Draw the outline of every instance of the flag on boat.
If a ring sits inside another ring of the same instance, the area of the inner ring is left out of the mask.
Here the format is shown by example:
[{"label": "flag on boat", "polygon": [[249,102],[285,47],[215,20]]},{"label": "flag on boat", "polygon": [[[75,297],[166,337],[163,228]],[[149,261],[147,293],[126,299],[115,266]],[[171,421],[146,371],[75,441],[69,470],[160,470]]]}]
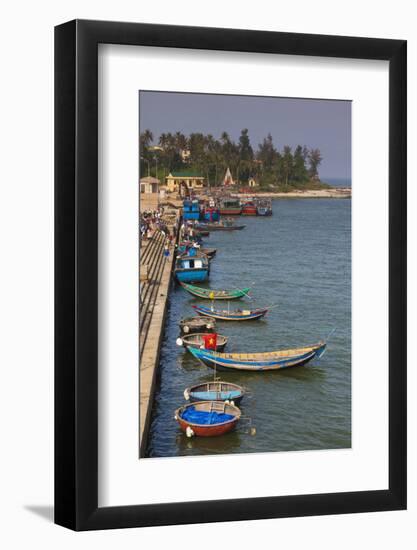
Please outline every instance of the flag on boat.
[{"label": "flag on boat", "polygon": [[204,348],[210,350],[216,350],[217,346],[217,335],[218,334],[214,333],[203,334],[204,344]]}]

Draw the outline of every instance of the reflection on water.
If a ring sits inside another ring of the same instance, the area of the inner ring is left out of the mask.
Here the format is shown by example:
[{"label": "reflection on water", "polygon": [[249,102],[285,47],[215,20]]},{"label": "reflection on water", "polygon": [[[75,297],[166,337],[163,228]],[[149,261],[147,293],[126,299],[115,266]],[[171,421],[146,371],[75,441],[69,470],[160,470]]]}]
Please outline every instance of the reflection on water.
[{"label": "reflection on water", "polygon": [[256,428],[256,435],[251,435],[245,420],[237,431],[215,438],[188,438],[181,433],[174,419],[174,410],[184,403],[183,392],[186,387],[212,379],[214,372],[174,343],[179,333],[178,324],[180,318],[194,314],[191,305],[208,303],[194,298],[176,284],[172,285],[164,339],[161,351],[158,384],[155,397],[147,456],[174,456],[247,452],[259,452],[316,449],[346,448],[351,446],[351,392],[350,269],[351,201],[326,199],[274,200],[274,215],[270,218],[245,218],[246,229],[237,232],[213,233],[206,240],[209,246],[218,248],[218,252],[212,263],[209,286],[219,289],[251,286],[253,300],[231,301],[231,308],[275,305],[264,320],[243,322],[217,322],[217,331],[230,338],[226,350],[230,352],[266,351],[312,344],[327,336],[333,327],[337,329],[329,342],[328,349],[321,359],[305,366],[264,373],[218,372],[222,379],[245,386],[249,392],[241,402],[243,417],[249,417]]}]

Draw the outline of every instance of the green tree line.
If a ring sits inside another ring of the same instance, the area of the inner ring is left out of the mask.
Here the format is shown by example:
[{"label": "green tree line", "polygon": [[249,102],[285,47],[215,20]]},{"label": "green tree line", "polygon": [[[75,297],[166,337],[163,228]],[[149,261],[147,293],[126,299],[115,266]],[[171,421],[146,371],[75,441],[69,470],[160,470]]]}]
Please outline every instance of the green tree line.
[{"label": "green tree line", "polygon": [[[243,128],[237,142],[233,141],[227,132],[223,132],[218,140],[210,134],[192,133],[187,136],[180,132],[172,133],[162,133],[155,144],[153,132],[147,128],[140,136],[140,166],[142,175],[155,175],[162,180],[170,172],[191,170],[204,176],[211,186],[220,185],[228,166],[231,170],[233,178],[242,185],[246,185],[250,177],[254,177],[262,188],[273,186],[283,189],[328,186],[320,182],[318,169],[323,158],[319,149],[298,145],[294,149],[286,144],[281,151],[275,147],[270,132],[255,150],[251,143],[248,130]],[[189,151],[189,156],[184,159],[182,155],[182,151]]]}]

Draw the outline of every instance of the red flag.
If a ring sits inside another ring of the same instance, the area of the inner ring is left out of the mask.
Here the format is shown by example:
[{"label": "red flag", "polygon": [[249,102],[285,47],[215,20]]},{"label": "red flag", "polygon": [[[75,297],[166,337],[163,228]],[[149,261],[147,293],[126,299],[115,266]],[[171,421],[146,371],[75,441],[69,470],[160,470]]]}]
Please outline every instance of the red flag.
[{"label": "red flag", "polygon": [[203,335],[205,349],[212,350],[216,350],[217,344],[217,334],[215,333],[209,333]]}]

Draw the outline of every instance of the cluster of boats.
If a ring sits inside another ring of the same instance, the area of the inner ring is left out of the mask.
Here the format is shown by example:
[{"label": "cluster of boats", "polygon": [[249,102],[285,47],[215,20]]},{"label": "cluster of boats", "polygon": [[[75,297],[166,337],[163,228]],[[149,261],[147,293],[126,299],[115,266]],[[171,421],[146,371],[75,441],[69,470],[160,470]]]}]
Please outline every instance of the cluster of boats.
[{"label": "cluster of boats", "polygon": [[[316,358],[320,358],[326,350],[326,342],[322,341],[309,346],[265,352],[243,353],[229,353],[225,351],[229,338],[217,332],[217,322],[231,322],[254,321],[263,318],[273,306],[260,308],[231,308],[230,301],[250,297],[250,287],[222,290],[200,287],[193,283],[207,280],[210,270],[210,257],[203,252],[201,237],[198,232],[198,226],[193,225],[197,233],[191,235],[191,239],[199,239],[199,248],[194,247],[195,241],[180,241],[175,266],[175,276],[182,288],[193,296],[201,300],[209,300],[209,306],[197,305],[192,306],[196,315],[182,319],[179,324],[180,328],[180,336],[177,340],[177,344],[183,347],[202,364],[214,370],[214,376],[212,381],[197,384],[184,390],[184,396],[187,403],[175,410],[175,418],[181,429],[188,437],[199,436],[208,437],[222,435],[234,429],[242,416],[239,406],[246,392],[244,387],[217,378],[217,371],[263,372],[304,365]],[[227,307],[215,306],[216,301],[227,302]]]},{"label": "cluster of boats", "polygon": [[197,199],[186,199],[183,204],[183,216],[185,220],[201,220],[211,222],[215,222],[219,221],[221,216],[271,216],[273,212],[272,209],[272,200],[264,198],[250,198],[223,197],[221,198],[211,198],[207,201],[201,201]]}]

